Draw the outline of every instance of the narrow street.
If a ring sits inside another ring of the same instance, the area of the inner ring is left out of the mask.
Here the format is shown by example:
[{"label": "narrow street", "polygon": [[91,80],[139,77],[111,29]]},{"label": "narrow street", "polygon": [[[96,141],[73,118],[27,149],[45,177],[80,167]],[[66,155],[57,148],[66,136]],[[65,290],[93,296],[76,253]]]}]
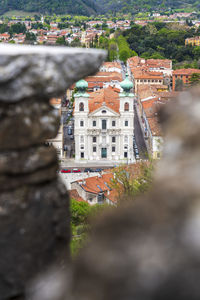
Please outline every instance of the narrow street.
[{"label": "narrow street", "polygon": [[135,138],[139,153],[140,158],[143,159],[148,159],[147,150],[144,139],[141,127],[139,122],[136,108],[134,106],[134,113],[135,111],[134,120],[134,132]]}]

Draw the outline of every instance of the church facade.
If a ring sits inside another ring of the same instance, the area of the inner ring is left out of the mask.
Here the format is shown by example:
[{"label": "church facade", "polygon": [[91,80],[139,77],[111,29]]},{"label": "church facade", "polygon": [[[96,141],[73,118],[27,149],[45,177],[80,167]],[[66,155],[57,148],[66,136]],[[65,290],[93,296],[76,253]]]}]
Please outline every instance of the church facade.
[{"label": "church facade", "polygon": [[85,163],[89,161],[107,162],[132,163],[135,161],[133,147],[134,117],[134,95],[130,91],[133,85],[127,77],[121,84],[122,92],[115,88],[109,87],[89,94],[86,92],[87,86],[87,82],[83,80],[77,82],[76,87],[78,92],[74,95],[75,100],[74,115],[74,127],[75,149],[75,161]]}]

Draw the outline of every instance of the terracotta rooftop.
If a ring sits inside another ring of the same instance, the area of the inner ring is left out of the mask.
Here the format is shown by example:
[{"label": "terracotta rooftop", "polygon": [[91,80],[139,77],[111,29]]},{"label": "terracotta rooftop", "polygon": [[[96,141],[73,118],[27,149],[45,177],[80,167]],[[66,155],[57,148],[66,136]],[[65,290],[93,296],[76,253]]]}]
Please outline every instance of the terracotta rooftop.
[{"label": "terracotta rooftop", "polygon": [[131,70],[133,75],[135,79],[150,79],[154,80],[155,79],[162,80],[163,78],[163,73],[159,72],[152,72],[144,70],[138,69],[136,69],[132,68]]},{"label": "terracotta rooftop", "polygon": [[121,69],[121,64],[118,62],[104,62],[102,66],[105,66],[107,68],[113,68],[113,67]]},{"label": "terracotta rooftop", "polygon": [[200,69],[178,69],[173,71],[173,75],[191,75],[195,73],[200,73]]},{"label": "terracotta rooftop", "polygon": [[90,113],[96,110],[104,105],[109,108],[113,110],[118,113],[119,113],[119,104],[120,106],[119,99],[119,93],[114,88],[110,87],[103,89],[97,91],[90,94],[89,103],[89,111]]},{"label": "terracotta rooftop", "polygon": [[177,97],[179,93],[178,91],[167,91],[163,92],[159,92],[155,93],[162,99],[165,98],[169,99],[173,99]]},{"label": "terracotta rooftop", "polygon": [[147,66],[151,68],[158,68],[171,69],[172,67],[172,61],[167,59],[147,59],[146,62]]},{"label": "terracotta rooftop", "polygon": [[139,97],[140,100],[150,97],[154,97],[155,96],[155,92],[158,90],[154,89],[153,90],[153,85],[148,84],[146,85],[139,85],[138,88],[138,93],[137,93]]},{"label": "terracotta rooftop", "polygon": [[116,72],[99,72],[97,73],[93,76],[89,76],[84,79],[88,82],[90,81],[95,82],[101,81],[106,82],[113,80],[122,81],[122,75],[120,73]]},{"label": "terracotta rooftop", "polygon": [[100,176],[100,177],[98,176],[90,177],[83,180],[79,180],[77,181],[82,188],[87,192],[92,192],[90,193],[98,194],[102,192],[110,191],[111,189],[110,184],[111,186],[111,179],[113,178],[113,174],[111,173],[107,173]]},{"label": "terracotta rooftop", "polygon": [[129,57],[128,62],[130,67],[140,67],[145,66],[149,69],[150,68],[156,68],[167,69],[171,69],[172,67],[172,61],[167,59],[149,59],[145,60],[144,58],[141,58],[137,56],[135,56],[130,58]]},{"label": "terracotta rooftop", "polygon": [[148,118],[148,122],[151,130],[152,135],[155,136],[162,136],[162,131],[159,121],[157,117],[152,117],[154,118]]}]

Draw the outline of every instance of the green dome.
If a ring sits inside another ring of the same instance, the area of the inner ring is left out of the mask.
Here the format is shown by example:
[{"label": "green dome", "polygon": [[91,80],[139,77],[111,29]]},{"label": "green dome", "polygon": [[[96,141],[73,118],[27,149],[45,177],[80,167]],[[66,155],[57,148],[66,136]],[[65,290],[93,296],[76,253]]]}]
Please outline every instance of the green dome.
[{"label": "green dome", "polygon": [[133,84],[128,78],[128,74],[126,74],[126,79],[123,81],[122,81],[120,85],[122,89],[126,92],[129,92],[132,87],[133,89]]},{"label": "green dome", "polygon": [[88,84],[85,80],[81,79],[83,80],[79,80],[76,84],[76,88],[79,90],[84,91],[88,88]]}]

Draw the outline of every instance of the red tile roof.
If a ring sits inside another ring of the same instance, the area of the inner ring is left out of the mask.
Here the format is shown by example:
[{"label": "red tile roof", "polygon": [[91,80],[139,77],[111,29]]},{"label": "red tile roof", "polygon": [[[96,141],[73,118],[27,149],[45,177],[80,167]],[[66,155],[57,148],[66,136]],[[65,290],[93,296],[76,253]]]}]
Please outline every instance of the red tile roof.
[{"label": "red tile roof", "polygon": [[152,135],[155,136],[162,136],[162,131],[159,121],[157,117],[152,117],[154,118],[148,118],[149,127],[150,127]]},{"label": "red tile roof", "polygon": [[131,69],[133,75],[135,79],[153,79],[151,80],[157,79],[162,80],[163,78],[163,73],[159,72],[153,72],[152,70],[152,72],[139,68],[136,69],[134,68]]},{"label": "red tile roof", "polygon": [[113,174],[111,173],[107,173],[100,176],[96,176],[87,178],[83,180],[79,180],[77,181],[82,188],[87,192],[94,193],[94,194],[98,194],[101,192],[111,191],[111,179],[113,178]]},{"label": "red tile roof", "polygon": [[141,58],[137,56],[136,56],[129,58],[128,61],[130,67],[140,67],[144,66],[148,69],[153,68],[158,68],[171,69],[172,67],[172,61],[167,59],[149,59],[145,60],[144,58]]},{"label": "red tile roof", "polygon": [[119,93],[114,88],[110,87],[103,89],[97,91],[90,94],[89,105],[89,111],[90,113],[94,111],[103,106],[103,104],[107,107],[113,110],[118,113],[119,113],[119,108],[120,104],[119,97]]},{"label": "red tile roof", "polygon": [[173,75],[191,75],[195,73],[200,73],[200,70],[198,69],[178,69],[173,71]]}]

